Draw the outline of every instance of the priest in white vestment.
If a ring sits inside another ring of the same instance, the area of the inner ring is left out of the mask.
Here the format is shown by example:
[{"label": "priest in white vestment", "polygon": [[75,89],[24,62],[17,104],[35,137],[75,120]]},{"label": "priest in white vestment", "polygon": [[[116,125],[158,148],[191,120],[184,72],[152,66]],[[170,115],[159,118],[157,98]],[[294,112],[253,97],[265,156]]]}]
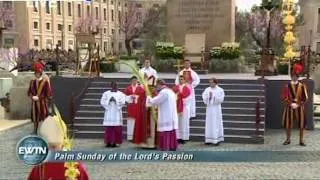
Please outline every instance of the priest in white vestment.
[{"label": "priest in white vestment", "polygon": [[147,99],[147,106],[157,106],[158,108],[157,133],[158,131],[158,140],[157,142],[159,150],[164,151],[174,151],[176,150],[178,145],[176,135],[176,131],[178,128],[178,116],[177,111],[176,96],[174,92],[169,88],[166,86],[164,81],[162,80],[158,80],[157,83],[157,88],[159,92],[158,95],[153,98],[149,97]]},{"label": "priest in white vestment", "polygon": [[191,93],[190,108],[190,116],[191,118],[195,118],[196,116],[196,102],[195,93],[195,89],[200,83],[200,79],[198,75],[195,71],[191,69],[191,64],[190,60],[185,60],[184,63],[184,69],[181,71],[179,73],[176,78],[175,83],[177,86],[179,83],[179,78],[180,76],[184,76],[186,81],[190,85],[191,89]]},{"label": "priest in white vestment", "polygon": [[202,95],[203,101],[206,105],[207,106],[206,111],[206,116],[205,137],[205,142],[206,144],[210,144],[219,145],[220,142],[224,141],[224,133],[222,116],[222,112],[221,103],[223,103],[225,94],[223,88],[219,87],[216,79],[214,78],[213,78],[209,80],[210,87],[206,88]]},{"label": "priest in white vestment", "polygon": [[106,147],[116,147],[116,146],[121,144],[122,142],[122,124],[123,126],[122,108],[126,102],[126,95],[120,91],[118,90],[116,82],[111,82],[111,90],[104,92],[100,101],[100,104],[104,107],[105,111],[104,116],[103,126],[105,126],[105,136],[104,140],[105,140]]}]

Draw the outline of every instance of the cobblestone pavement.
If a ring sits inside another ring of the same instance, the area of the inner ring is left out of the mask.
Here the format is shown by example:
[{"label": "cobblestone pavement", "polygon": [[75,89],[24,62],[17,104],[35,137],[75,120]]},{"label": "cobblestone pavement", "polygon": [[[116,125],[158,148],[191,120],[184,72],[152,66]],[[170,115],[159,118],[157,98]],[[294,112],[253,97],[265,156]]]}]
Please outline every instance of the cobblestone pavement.
[{"label": "cobblestone pavement", "polygon": [[[226,143],[218,147],[208,147],[201,144],[203,143],[196,143],[190,142],[179,149],[183,150],[229,151],[296,151],[301,152],[301,156],[307,159],[315,158],[317,161],[302,162],[304,161],[294,162],[272,162],[224,163],[220,162],[200,163],[188,163],[184,162],[178,163],[167,163],[163,162],[153,163],[86,163],[91,179],[97,180],[102,179],[320,179],[320,140],[320,129],[306,132],[306,139],[307,147],[302,147],[298,146],[298,133],[296,130],[292,139],[292,145],[286,146],[281,145],[284,139],[284,132],[281,130],[271,130],[266,132],[266,137],[265,144],[261,145],[230,144]],[[26,178],[32,167],[24,165],[17,160],[15,152],[16,144],[19,139],[31,132],[32,128],[31,124],[8,131],[0,132],[0,179],[26,179]],[[104,148],[102,140],[76,139],[75,146],[77,150],[109,150]],[[134,148],[130,143],[125,143],[118,149],[125,150]]]}]

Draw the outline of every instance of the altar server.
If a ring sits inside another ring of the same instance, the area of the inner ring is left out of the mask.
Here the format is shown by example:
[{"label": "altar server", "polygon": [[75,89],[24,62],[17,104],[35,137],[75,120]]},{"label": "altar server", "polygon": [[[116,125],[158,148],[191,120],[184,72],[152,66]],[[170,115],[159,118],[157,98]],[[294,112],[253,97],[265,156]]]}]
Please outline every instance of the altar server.
[{"label": "altar server", "polygon": [[179,78],[180,76],[184,76],[187,83],[190,85],[191,89],[191,93],[190,108],[191,118],[195,118],[196,116],[196,102],[195,93],[195,89],[200,83],[200,79],[198,75],[195,71],[191,69],[191,64],[190,60],[185,60],[184,63],[184,68],[183,70],[179,72],[178,76],[176,78],[175,84],[179,84]]},{"label": "altar server", "polygon": [[177,133],[178,142],[182,144],[189,140],[190,132],[190,126],[189,128],[190,120],[190,103],[191,95],[190,97],[191,92],[191,88],[190,87],[186,82],[184,78],[184,76],[180,76],[179,83],[179,85],[176,85],[173,89],[177,96],[177,109],[179,120],[179,124],[178,128]]},{"label": "altar server", "polygon": [[126,95],[120,91],[119,91],[117,87],[117,83],[113,81],[112,83],[111,81],[111,90],[104,92],[100,101],[100,104],[104,107],[105,111],[103,124],[106,128],[105,129],[105,136],[104,140],[105,140],[106,147],[116,147],[116,146],[121,144],[122,142],[122,124],[123,126],[122,108],[126,102]]},{"label": "altar server", "polygon": [[224,133],[222,116],[222,112],[221,103],[223,103],[225,94],[223,89],[222,88],[218,86],[218,82],[215,78],[211,78],[209,82],[210,87],[206,88],[202,95],[203,101],[206,105],[207,106],[206,111],[206,116],[205,137],[205,143],[208,144],[213,144],[217,146],[218,146],[220,142],[224,141]]}]

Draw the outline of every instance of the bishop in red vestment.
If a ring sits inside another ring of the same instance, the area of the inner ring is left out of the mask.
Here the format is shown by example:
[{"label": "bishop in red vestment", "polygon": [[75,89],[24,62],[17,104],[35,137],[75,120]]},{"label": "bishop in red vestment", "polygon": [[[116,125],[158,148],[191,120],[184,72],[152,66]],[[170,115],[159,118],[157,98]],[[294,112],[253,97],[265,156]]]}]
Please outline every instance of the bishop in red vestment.
[{"label": "bishop in red vestment", "polygon": [[146,96],[144,88],[138,84],[138,82],[137,77],[133,76],[131,79],[131,85],[126,88],[124,92],[129,98],[128,110],[127,131],[128,136],[128,140],[133,140],[133,143],[138,144],[145,143],[146,141],[145,131],[146,131],[145,119],[146,109],[145,105],[146,101]]},{"label": "bishop in red vestment", "polygon": [[180,76],[179,81],[179,85],[175,85],[172,90],[176,93],[177,97],[177,108],[179,120],[177,134],[178,142],[182,144],[184,144],[186,140],[189,140],[190,129],[189,125],[190,115],[190,108],[191,90],[189,85],[187,84],[184,76]]},{"label": "bishop in red vestment", "polygon": [[291,82],[285,85],[282,96],[285,107],[284,106],[283,119],[283,125],[286,130],[287,139],[286,140],[282,145],[286,145],[290,144],[291,132],[291,130],[293,127],[294,120],[296,120],[300,129],[300,144],[301,146],[305,146],[305,144],[303,140],[303,133],[306,123],[305,116],[305,112],[304,108],[305,104],[308,99],[308,97],[306,85],[298,81],[298,75],[294,74],[293,73]]},{"label": "bishop in red vestment", "polygon": [[36,79],[30,81],[30,83],[28,91],[28,95],[31,99],[32,100],[31,111],[31,119],[34,124],[34,133],[37,133],[38,124],[42,121],[49,115],[48,110],[48,104],[53,95],[51,87],[50,82],[42,77],[42,69],[36,69],[35,74]]}]

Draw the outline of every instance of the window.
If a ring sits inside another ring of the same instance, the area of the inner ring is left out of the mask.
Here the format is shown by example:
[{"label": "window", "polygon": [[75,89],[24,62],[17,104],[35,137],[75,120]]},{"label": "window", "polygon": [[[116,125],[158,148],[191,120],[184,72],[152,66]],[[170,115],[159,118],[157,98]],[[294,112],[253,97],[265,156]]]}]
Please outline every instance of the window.
[{"label": "window", "polygon": [[57,1],[57,14],[60,15],[61,15],[61,1]]},{"label": "window", "polygon": [[112,34],[115,34],[115,30],[113,28],[112,30]]},{"label": "window", "polygon": [[104,41],[103,45],[104,43],[104,47],[103,48],[106,53],[107,51],[107,45],[108,47],[107,42],[108,41]]},{"label": "window", "polygon": [[50,14],[50,2],[48,1],[47,0],[45,5],[46,11],[47,12],[45,13]]},{"label": "window", "polygon": [[142,8],[142,4],[138,3],[136,5],[137,8]]},{"label": "window", "polygon": [[46,29],[49,30],[50,30],[50,23],[46,23]]},{"label": "window", "polygon": [[128,16],[126,11],[125,13],[125,23],[129,22],[128,21]]},{"label": "window", "polygon": [[123,49],[122,48],[122,44],[123,43],[119,42],[119,50]]},{"label": "window", "polygon": [[106,0],[103,0],[103,3],[106,3]]},{"label": "window", "polygon": [[68,25],[68,31],[71,32],[72,30],[72,25]]},{"label": "window", "polygon": [[112,48],[114,48],[114,42],[112,42],[111,45]]},{"label": "window", "polygon": [[52,48],[52,40],[51,39],[47,39],[46,42],[47,48]]},{"label": "window", "polygon": [[81,17],[81,4],[76,5],[79,7],[77,7],[78,9],[78,17]]},{"label": "window", "polygon": [[13,28],[13,21],[9,19],[7,21],[6,19],[4,24],[5,28],[9,28],[9,29]]},{"label": "window", "polygon": [[121,2],[119,0],[118,5],[119,6],[121,6]]},{"label": "window", "polygon": [[90,7],[91,6],[87,5],[87,16],[90,16]]},{"label": "window", "polygon": [[320,54],[320,42],[317,42],[316,49],[316,53],[319,54]]},{"label": "window", "polygon": [[63,29],[63,28],[62,24],[58,24],[58,31],[62,31]]},{"label": "window", "polygon": [[141,21],[142,17],[142,13],[141,12],[137,12],[136,15],[137,20],[140,21]]},{"label": "window", "polygon": [[33,3],[33,12],[38,12],[39,6],[39,1],[33,1],[32,5]]},{"label": "window", "polygon": [[13,6],[12,1],[3,1],[3,8],[6,9],[12,9]]},{"label": "window", "polygon": [[107,20],[106,8],[104,8],[103,11],[104,16],[104,20]]},{"label": "window", "polygon": [[57,43],[57,44],[60,48],[62,45],[62,40],[58,40]]},{"label": "window", "polygon": [[320,8],[318,8],[318,21],[317,32],[320,33]]},{"label": "window", "polygon": [[114,10],[111,10],[111,20],[114,21]]},{"label": "window", "polygon": [[34,29],[38,29],[39,27],[38,26],[38,22],[34,21],[36,22],[33,22],[33,27]]},{"label": "window", "polygon": [[121,34],[121,29],[119,27],[118,33]]},{"label": "window", "polygon": [[158,4],[153,4],[153,8],[159,8],[161,6]]},{"label": "window", "polygon": [[127,3],[126,2],[124,6],[127,7]]},{"label": "window", "polygon": [[108,33],[107,32],[106,28],[104,28],[103,31],[104,34]]},{"label": "window", "polygon": [[121,22],[121,11],[118,11],[118,20],[120,24]]},{"label": "window", "polygon": [[73,45],[73,40],[69,40],[68,43],[68,45]]},{"label": "window", "polygon": [[14,39],[12,38],[5,38],[4,41],[4,45],[7,49],[8,48],[14,47]]},{"label": "window", "polygon": [[99,19],[99,8],[97,7],[95,7],[96,19]]},{"label": "window", "polygon": [[110,1],[111,5],[113,5],[113,0]]},{"label": "window", "polygon": [[39,40],[38,39],[34,39],[34,46],[37,47],[39,46]]},{"label": "window", "polygon": [[72,16],[72,9],[71,4],[72,3],[68,2],[68,16]]}]

